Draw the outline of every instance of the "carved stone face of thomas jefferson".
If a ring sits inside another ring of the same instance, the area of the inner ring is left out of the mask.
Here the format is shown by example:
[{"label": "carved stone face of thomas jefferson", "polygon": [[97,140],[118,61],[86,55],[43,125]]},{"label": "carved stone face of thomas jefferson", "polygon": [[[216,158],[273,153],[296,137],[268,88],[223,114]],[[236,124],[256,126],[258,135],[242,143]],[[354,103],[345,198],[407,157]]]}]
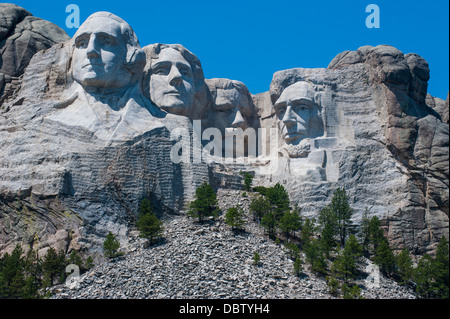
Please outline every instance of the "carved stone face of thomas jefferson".
[{"label": "carved stone face of thomas jefferson", "polygon": [[301,81],[293,84],[285,89],[275,103],[275,108],[279,121],[279,127],[284,139],[286,143],[295,145],[305,138],[312,138],[320,136],[323,132],[323,124],[320,115],[319,108],[315,102],[315,92],[313,86],[307,82]]},{"label": "carved stone face of thomas jefferson", "polygon": [[122,33],[122,24],[117,20],[104,16],[99,16],[94,18],[89,18],[80,28],[74,36],[74,49],[72,57],[72,73],[74,80],[82,85],[85,89],[94,88],[101,90],[113,90],[122,88],[130,84],[132,78],[132,74],[128,69],[124,67],[127,59],[127,44]]},{"label": "carved stone face of thomas jefferson", "polygon": [[160,107],[170,113],[182,115],[188,114],[193,107],[195,95],[194,78],[193,72],[189,63],[182,55],[179,51],[169,47],[162,49],[157,59],[152,60],[151,70],[152,74],[150,80],[150,95],[153,102]]}]

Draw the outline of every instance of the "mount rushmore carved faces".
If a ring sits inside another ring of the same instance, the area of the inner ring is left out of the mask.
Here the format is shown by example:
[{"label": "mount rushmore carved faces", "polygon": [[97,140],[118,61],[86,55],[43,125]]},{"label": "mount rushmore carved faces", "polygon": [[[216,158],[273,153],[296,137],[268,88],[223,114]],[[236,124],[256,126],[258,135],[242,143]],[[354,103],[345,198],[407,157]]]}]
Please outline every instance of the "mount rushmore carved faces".
[{"label": "mount rushmore carved faces", "polygon": [[122,142],[143,134],[163,124],[155,119],[163,117],[162,111],[150,103],[141,90],[141,82],[147,56],[141,47],[133,30],[124,20],[108,12],[100,12],[92,15],[83,23],[71,41],[71,61],[69,73],[73,79],[59,107],[47,119],[68,126],[76,126],[84,128],[93,133],[100,141],[106,141],[107,145],[117,142]]},{"label": "mount rushmore carved faces", "polygon": [[122,19],[110,13],[104,12],[99,12],[90,16],[81,26],[73,37],[74,45],[72,59],[72,75],[74,80],[82,85],[85,90],[92,93],[110,94],[115,92],[123,93],[123,89],[128,87],[136,82],[141,77],[145,63],[145,55],[143,51],[140,47],[136,36],[131,27]]},{"label": "mount rushmore carved faces", "polygon": [[304,81],[299,81],[285,88],[276,102],[274,106],[276,111],[279,122],[279,129],[286,144],[292,145],[296,145],[306,138],[315,138],[323,135],[323,123],[321,117],[321,112],[320,108],[315,101],[316,92],[312,84]]},{"label": "mount rushmore carved faces", "polygon": [[206,91],[206,86],[202,69],[200,62],[197,57],[183,46],[178,44],[153,44],[144,48],[147,55],[147,64],[143,84],[143,90],[148,96],[154,104],[169,113],[186,116],[192,119],[200,118],[207,104]]}]

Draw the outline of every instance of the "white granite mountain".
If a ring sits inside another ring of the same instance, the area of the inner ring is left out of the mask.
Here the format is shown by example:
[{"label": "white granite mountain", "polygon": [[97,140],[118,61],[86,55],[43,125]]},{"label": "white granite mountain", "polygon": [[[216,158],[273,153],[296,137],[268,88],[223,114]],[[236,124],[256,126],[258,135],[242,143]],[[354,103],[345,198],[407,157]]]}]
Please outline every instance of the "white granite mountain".
[{"label": "white granite mountain", "polygon": [[[0,251],[10,251],[17,242],[44,251],[50,247],[99,251],[108,231],[115,233],[126,247],[140,200],[145,197],[152,197],[159,215],[181,213],[199,185],[206,180],[217,189],[240,189],[242,181],[240,170],[251,171],[255,176],[254,185],[273,186],[277,181],[286,186],[293,204],[299,204],[304,216],[313,216],[330,201],[336,187],[345,187],[351,199],[356,223],[365,211],[380,218],[392,243],[399,247],[406,246],[415,253],[431,252],[442,234],[448,238],[448,127],[448,102],[427,94],[428,63],[417,54],[405,54],[390,46],[365,47],[339,54],[326,69],[293,69],[275,72],[269,92],[252,95],[242,82],[225,79],[204,79],[201,63],[194,54],[181,45],[154,44],[142,48],[130,25],[115,15],[101,11],[88,18],[72,39],[58,33],[54,42],[33,55],[17,82],[16,91],[2,92],[0,115]],[[276,132],[275,138],[257,141],[259,154],[254,154],[249,150],[256,142],[249,136],[244,142],[243,161],[234,161],[221,156],[239,147],[210,143],[210,134],[222,137],[227,128],[249,133],[253,131]],[[13,30],[18,23],[17,14],[9,14],[12,6],[2,11],[0,30]],[[214,156],[197,151],[202,147],[214,146]],[[18,60],[13,57],[6,59],[2,50],[3,64]],[[12,31],[1,31],[0,39]]]}]

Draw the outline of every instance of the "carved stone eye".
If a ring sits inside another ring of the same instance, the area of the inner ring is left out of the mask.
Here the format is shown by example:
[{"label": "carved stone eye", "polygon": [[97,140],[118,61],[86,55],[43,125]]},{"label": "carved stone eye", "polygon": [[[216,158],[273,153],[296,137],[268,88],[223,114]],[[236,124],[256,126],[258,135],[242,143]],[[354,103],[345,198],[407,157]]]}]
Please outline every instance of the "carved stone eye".
[{"label": "carved stone eye", "polygon": [[76,48],[80,49],[84,49],[87,48],[88,44],[88,41],[86,40],[80,40],[76,42]]}]

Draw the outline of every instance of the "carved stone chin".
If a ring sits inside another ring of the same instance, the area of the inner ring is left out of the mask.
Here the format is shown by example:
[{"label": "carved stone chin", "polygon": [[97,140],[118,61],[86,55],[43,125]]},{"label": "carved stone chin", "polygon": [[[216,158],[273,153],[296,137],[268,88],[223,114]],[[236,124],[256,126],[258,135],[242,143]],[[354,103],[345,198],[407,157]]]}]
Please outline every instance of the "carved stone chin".
[{"label": "carved stone chin", "polygon": [[311,150],[310,138],[306,140],[302,140],[298,145],[287,144],[283,146],[290,158],[306,158],[310,154]]}]

